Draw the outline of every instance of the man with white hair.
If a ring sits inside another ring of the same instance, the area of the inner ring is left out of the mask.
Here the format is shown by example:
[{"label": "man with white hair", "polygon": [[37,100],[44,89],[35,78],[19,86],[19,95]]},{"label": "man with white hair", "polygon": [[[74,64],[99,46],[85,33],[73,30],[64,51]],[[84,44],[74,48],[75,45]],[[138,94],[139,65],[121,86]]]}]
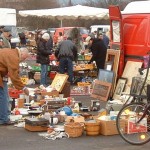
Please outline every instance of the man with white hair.
[{"label": "man with white hair", "polygon": [[48,66],[50,62],[49,55],[51,55],[52,54],[53,42],[51,39],[50,35],[48,33],[44,33],[41,38],[37,46],[37,63],[40,63],[41,65],[41,77],[40,84],[46,86],[47,86],[47,82],[48,70]]},{"label": "man with white hair", "polygon": [[26,48],[17,48],[15,49],[5,48],[0,50],[0,125],[10,125],[13,123],[11,122],[10,122],[8,114],[8,103],[7,96],[5,91],[9,89],[4,89],[8,87],[3,84],[3,77],[4,77],[8,74],[12,82],[16,89],[21,90],[23,90],[26,95],[29,95],[29,91],[28,90],[22,82],[20,77],[19,74],[19,63],[23,61],[29,56],[28,53],[28,49]]}]

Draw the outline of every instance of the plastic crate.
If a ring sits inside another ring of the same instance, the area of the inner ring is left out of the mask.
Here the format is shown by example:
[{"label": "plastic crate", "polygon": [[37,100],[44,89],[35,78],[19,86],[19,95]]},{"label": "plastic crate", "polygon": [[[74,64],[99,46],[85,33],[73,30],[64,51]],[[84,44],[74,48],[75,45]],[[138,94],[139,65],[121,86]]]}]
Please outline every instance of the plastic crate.
[{"label": "plastic crate", "polygon": [[[40,72],[41,70],[41,66],[32,66],[32,70],[36,72]],[[50,71],[50,66],[48,66],[48,71]]]},{"label": "plastic crate", "polygon": [[90,55],[86,55],[85,54],[84,59],[88,61],[91,60],[92,56]]},{"label": "plastic crate", "polygon": [[56,74],[58,73],[55,71],[51,71],[49,74],[50,79],[54,79]]},{"label": "plastic crate", "polygon": [[19,95],[24,92],[22,90],[12,89],[8,89],[9,93],[9,96],[13,98],[19,98]]},{"label": "plastic crate", "polygon": [[91,85],[91,83],[87,82],[77,82],[77,85],[80,86],[87,86]]},{"label": "plastic crate", "polygon": [[84,55],[78,55],[78,60],[84,60]]}]

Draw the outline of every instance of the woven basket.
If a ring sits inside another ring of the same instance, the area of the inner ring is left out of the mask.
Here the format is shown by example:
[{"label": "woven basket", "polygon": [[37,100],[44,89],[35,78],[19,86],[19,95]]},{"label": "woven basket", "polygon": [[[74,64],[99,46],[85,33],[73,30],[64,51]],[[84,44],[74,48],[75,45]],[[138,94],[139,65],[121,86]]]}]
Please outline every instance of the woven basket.
[{"label": "woven basket", "polygon": [[66,123],[64,126],[65,131],[69,136],[70,137],[78,137],[82,135],[84,130],[84,124],[83,123],[73,122],[69,122],[71,123]]}]

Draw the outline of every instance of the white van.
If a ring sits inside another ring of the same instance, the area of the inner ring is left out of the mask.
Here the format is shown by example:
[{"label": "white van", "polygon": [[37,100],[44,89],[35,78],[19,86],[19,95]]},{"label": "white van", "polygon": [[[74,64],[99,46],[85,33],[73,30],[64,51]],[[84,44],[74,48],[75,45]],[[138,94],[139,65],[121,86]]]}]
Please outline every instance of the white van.
[{"label": "white van", "polygon": [[99,33],[104,33],[102,32],[108,33],[106,32],[110,31],[110,25],[92,25],[90,28],[90,33],[94,33],[92,32],[97,31]]},{"label": "white van", "polygon": [[20,42],[20,38],[19,38],[16,26],[17,23],[16,18],[16,11],[15,9],[7,8],[0,8],[0,26],[4,26],[8,28],[10,28],[12,37],[11,39],[11,43],[16,43],[16,44]]}]

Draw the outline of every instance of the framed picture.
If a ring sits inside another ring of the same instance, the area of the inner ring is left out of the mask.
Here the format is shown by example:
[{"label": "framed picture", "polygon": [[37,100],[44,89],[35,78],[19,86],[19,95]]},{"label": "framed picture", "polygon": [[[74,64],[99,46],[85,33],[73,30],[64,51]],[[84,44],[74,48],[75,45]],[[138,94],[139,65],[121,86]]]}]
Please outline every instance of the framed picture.
[{"label": "framed picture", "polygon": [[105,62],[105,68],[103,69],[110,71],[111,71],[113,66],[113,62],[111,61],[107,61],[109,62]]},{"label": "framed picture", "polygon": [[107,63],[107,62],[111,62],[111,66],[112,68],[111,69],[114,73],[115,77],[114,75],[114,82],[112,88],[112,92],[113,94],[116,86],[116,84],[117,76],[119,63],[120,55],[120,50],[109,49],[107,50],[106,61],[106,65]]},{"label": "framed picture", "polygon": [[127,80],[127,78],[119,78],[117,84],[113,97],[113,99],[120,99],[120,97],[125,87]]},{"label": "framed picture", "polygon": [[107,52],[106,58],[106,62],[111,62],[112,66],[112,70],[116,73],[117,73],[118,69],[120,54],[120,50],[108,49]]},{"label": "framed picture", "polygon": [[113,83],[114,79],[114,73],[115,72],[102,69],[99,69],[98,78],[98,80],[106,82]]},{"label": "framed picture", "polygon": [[110,91],[111,87],[112,84],[110,83],[98,80],[95,80],[92,92],[91,97],[99,99],[105,101],[107,101]]},{"label": "framed picture", "polygon": [[58,72],[55,76],[55,77],[52,82],[51,86],[57,90],[59,92],[61,92],[65,84],[66,83],[69,76],[65,74],[58,74]]}]

